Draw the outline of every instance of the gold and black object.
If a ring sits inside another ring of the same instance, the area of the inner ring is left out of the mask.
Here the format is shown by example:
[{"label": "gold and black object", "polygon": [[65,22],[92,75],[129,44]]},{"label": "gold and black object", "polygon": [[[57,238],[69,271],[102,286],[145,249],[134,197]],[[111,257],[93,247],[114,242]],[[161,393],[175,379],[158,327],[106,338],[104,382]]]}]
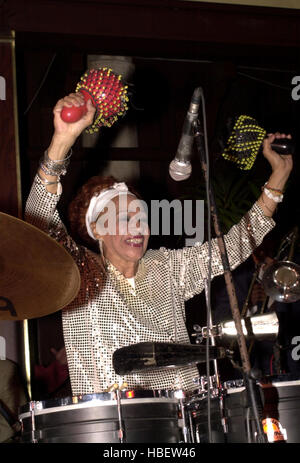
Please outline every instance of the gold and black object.
[{"label": "gold and black object", "polygon": [[[130,345],[116,350],[113,355],[113,367],[117,375],[123,375],[141,371],[162,368],[174,368],[206,362],[206,346],[186,344],[160,343],[143,342],[136,344]],[[212,360],[219,358],[225,358],[227,355],[226,349],[222,347],[209,346],[209,359]]]},{"label": "gold and black object", "polygon": [[[277,338],[279,330],[279,322],[275,311],[270,313],[243,318],[241,321],[243,332],[246,338],[254,338],[259,341],[268,340],[273,341]],[[219,338],[225,343],[232,341],[236,337],[237,333],[234,321],[230,319],[229,321],[225,321],[211,327],[210,333],[208,333],[207,327],[202,327],[202,337],[207,339],[208,335]]]},{"label": "gold and black object", "polygon": [[279,261],[268,267],[265,271],[262,278],[262,284],[267,295],[278,302],[289,303],[294,302],[300,299],[300,266],[290,261]]},{"label": "gold and black object", "polygon": [[23,320],[40,317],[56,312],[70,303],[76,296],[80,287],[80,275],[76,263],[67,251],[53,239],[37,228],[21,220],[0,212],[0,320]]},{"label": "gold and black object", "polygon": [[[236,120],[222,155],[225,159],[234,163],[242,170],[249,170],[251,169],[260,150],[264,139],[266,136],[266,130],[259,126],[258,122],[252,117],[245,115],[241,115]],[[271,146],[278,154],[294,154],[294,145],[291,139],[287,138],[282,139],[275,139]]]}]

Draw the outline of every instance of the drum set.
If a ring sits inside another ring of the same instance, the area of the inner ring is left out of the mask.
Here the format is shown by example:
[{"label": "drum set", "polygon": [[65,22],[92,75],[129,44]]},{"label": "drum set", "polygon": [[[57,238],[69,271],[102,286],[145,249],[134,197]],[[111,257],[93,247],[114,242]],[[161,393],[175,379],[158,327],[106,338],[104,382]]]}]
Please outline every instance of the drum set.
[{"label": "drum set", "polygon": [[[105,392],[45,400],[33,400],[20,408],[18,418],[21,428],[16,440],[23,443],[173,443],[256,443],[256,429],[243,378],[221,383],[216,371],[214,375],[195,378],[195,389],[191,394],[181,390],[130,390],[125,383]],[[80,276],[76,265],[68,253],[57,243],[35,227],[0,212],[0,238],[1,242],[0,261],[1,274],[0,289],[0,320],[22,320],[40,317],[62,309],[77,295],[80,284]],[[268,442],[300,443],[300,381],[287,375],[278,375],[257,382],[263,408],[260,412]],[[136,369],[144,369],[149,351],[155,357],[156,367],[167,368],[205,362],[205,346],[156,343],[142,343],[114,352],[114,368],[117,374],[121,367],[127,369],[125,374]],[[244,324],[245,334],[251,328],[251,334],[261,339],[275,339],[278,333],[278,320],[275,313],[271,313],[249,318]],[[300,292],[300,274],[298,268],[285,262],[283,266],[275,268],[273,280],[279,287],[280,296]],[[236,334],[232,321],[213,326],[210,330],[203,328],[198,336],[206,338],[212,335],[221,339],[233,339]],[[230,357],[231,350],[211,345],[209,349],[209,358],[215,362],[218,358]],[[56,298],[44,298],[47,287],[47,294],[52,291]],[[268,282],[274,297],[274,285],[269,284],[272,276],[268,275]],[[208,420],[210,428],[210,438],[208,431]]]},{"label": "drum set", "polygon": [[[197,443],[208,443],[207,420],[207,388],[200,387],[193,395],[187,395],[182,391],[152,390],[132,390],[68,397],[61,399],[52,399],[44,401],[33,401],[20,408],[19,419],[22,426],[20,441],[26,443]],[[254,420],[249,407],[243,380],[236,380],[223,383],[221,392],[216,386],[215,378],[211,377],[209,382],[211,389],[211,411],[212,443],[256,443],[256,437]],[[268,408],[273,431],[274,424],[280,427],[280,441],[291,443],[300,443],[300,380],[284,381],[282,377],[277,377],[268,384],[261,385],[264,406]],[[271,435],[268,442],[278,442],[278,436]],[[203,384],[206,380],[202,377],[199,381]]]}]

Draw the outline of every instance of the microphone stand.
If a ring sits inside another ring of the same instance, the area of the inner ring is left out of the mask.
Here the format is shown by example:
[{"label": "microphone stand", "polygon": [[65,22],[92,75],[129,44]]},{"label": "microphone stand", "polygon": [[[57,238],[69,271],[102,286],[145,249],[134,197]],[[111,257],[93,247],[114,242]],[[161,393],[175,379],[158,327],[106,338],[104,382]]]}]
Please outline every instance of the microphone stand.
[{"label": "microphone stand", "polygon": [[[257,430],[257,442],[262,443],[267,443],[266,435],[263,430],[262,421],[262,406],[260,393],[254,377],[252,376],[251,367],[244,335],[241,322],[241,318],[234,285],[231,272],[223,234],[221,230],[213,189],[210,183],[207,166],[206,157],[206,151],[204,141],[204,134],[201,128],[199,120],[194,120],[193,125],[195,142],[200,159],[201,166],[206,183],[209,185],[209,195],[211,207],[211,213],[220,253],[224,271],[224,276],[232,314],[237,333],[237,339],[242,365],[246,390],[255,421]],[[202,105],[204,97],[202,91]]]}]

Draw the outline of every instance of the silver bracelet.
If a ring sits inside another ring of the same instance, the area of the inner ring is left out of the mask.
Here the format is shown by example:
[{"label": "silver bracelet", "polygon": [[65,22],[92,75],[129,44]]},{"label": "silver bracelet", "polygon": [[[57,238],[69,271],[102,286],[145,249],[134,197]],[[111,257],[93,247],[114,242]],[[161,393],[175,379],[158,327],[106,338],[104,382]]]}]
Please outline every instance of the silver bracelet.
[{"label": "silver bracelet", "polygon": [[263,190],[267,197],[271,199],[275,202],[278,203],[282,202],[283,198],[283,194],[279,195],[273,195],[270,190],[269,190],[266,186]]},{"label": "silver bracelet", "polygon": [[39,168],[47,175],[52,176],[50,175],[54,176],[52,175],[56,176],[57,175],[52,172],[54,171],[49,170],[42,161],[41,161],[39,165]]},{"label": "silver bracelet", "polygon": [[48,156],[48,150],[49,149],[45,150],[44,154],[44,158],[46,158],[46,159],[51,161],[55,163],[66,163],[64,162],[69,161],[73,153],[72,148],[70,150],[70,154],[66,157],[64,159],[58,160],[50,160],[50,158]]},{"label": "silver bracelet", "polygon": [[39,178],[44,185],[52,185],[59,184],[60,182],[60,178],[59,176],[57,181],[49,181],[41,176],[38,171],[38,173],[37,174]]},{"label": "silver bracelet", "polygon": [[72,150],[71,148],[69,156],[61,160],[53,160],[49,158],[47,149],[44,153],[44,157],[42,161],[42,163],[48,171],[50,173],[47,175],[59,176],[64,175],[66,174],[70,159],[72,155]]}]

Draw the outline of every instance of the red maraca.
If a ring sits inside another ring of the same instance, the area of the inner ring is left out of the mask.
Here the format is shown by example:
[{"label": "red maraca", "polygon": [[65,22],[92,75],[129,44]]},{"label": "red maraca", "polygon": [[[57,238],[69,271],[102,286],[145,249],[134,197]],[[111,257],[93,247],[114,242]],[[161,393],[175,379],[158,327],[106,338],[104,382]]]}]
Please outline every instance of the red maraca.
[{"label": "red maraca", "polygon": [[[86,72],[82,77],[76,88],[76,92],[80,91],[83,95],[86,102],[91,99],[93,104],[96,108],[96,112],[94,122],[87,130],[88,133],[97,132],[100,126],[111,127],[118,117],[124,114],[128,108],[126,103],[128,102],[127,91],[127,87],[121,82],[121,75],[116,75],[111,69],[105,68],[95,70],[93,69]],[[61,116],[62,120],[69,123],[78,121],[87,111],[86,105],[78,107],[74,106],[70,107],[64,107],[61,112]]]}]

